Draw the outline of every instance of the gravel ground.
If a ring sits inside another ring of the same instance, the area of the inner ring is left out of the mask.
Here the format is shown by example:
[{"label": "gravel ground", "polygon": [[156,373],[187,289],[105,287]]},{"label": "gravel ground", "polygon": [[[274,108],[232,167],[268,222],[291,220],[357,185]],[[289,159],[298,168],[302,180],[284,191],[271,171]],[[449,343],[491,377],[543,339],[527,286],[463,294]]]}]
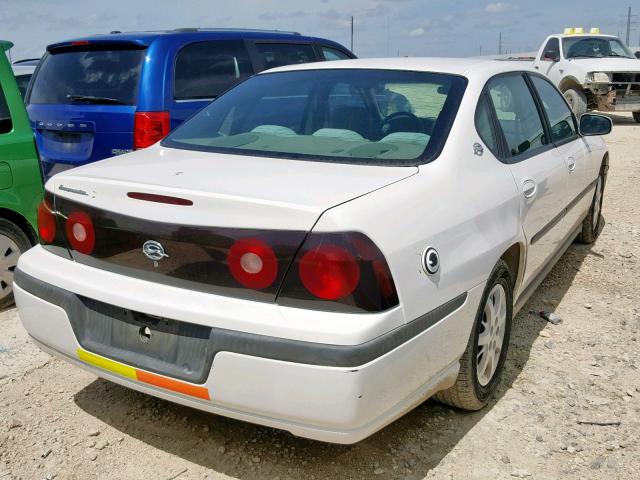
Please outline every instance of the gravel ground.
[{"label": "gravel ground", "polygon": [[[40,352],[28,339],[13,309],[0,313],[0,479],[199,479],[206,478],[273,479],[393,478],[416,479],[640,479],[640,358],[640,303],[637,290],[640,285],[640,188],[640,127],[625,115],[618,115],[613,134],[608,137],[611,161],[603,214],[607,224],[593,247],[572,246],[515,320],[507,365],[499,392],[484,411],[466,414],[428,401],[372,437],[354,446],[336,446],[296,438],[287,433],[211,415],[149,397],[110,383]],[[528,310],[555,310],[565,321],[554,327]],[[611,423],[603,427],[580,422]]]}]

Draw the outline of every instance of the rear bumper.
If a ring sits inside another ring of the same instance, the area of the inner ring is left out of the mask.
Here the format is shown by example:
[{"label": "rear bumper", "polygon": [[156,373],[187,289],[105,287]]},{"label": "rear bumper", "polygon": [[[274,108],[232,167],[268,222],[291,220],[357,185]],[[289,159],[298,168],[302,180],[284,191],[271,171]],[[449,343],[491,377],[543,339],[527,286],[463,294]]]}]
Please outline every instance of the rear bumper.
[{"label": "rear bumper", "polygon": [[[80,305],[72,301],[80,294],[56,286],[55,278],[39,280],[29,268],[35,260],[47,260],[51,254],[41,249],[26,254],[16,276],[15,296],[22,322],[29,333],[43,349],[66,359],[104,378],[154,396],[214,413],[290,431],[295,435],[337,443],[354,443],[368,436],[400,416],[440,389],[446,388],[454,382],[459,368],[458,359],[464,349],[474,315],[483,286],[476,287],[466,295],[408,324],[412,329],[401,327],[358,344],[322,343],[256,334],[214,327],[211,338],[215,345],[213,359],[202,382],[191,382],[166,375],[149,365],[145,369],[133,356],[130,363],[89,350],[73,329],[74,317],[86,314]],[[135,281],[122,277],[120,282],[112,283],[112,289],[135,294]],[[124,292],[122,302],[110,302],[116,305],[127,303]],[[131,282],[132,293],[123,283]],[[179,302],[179,288],[173,300]]]}]

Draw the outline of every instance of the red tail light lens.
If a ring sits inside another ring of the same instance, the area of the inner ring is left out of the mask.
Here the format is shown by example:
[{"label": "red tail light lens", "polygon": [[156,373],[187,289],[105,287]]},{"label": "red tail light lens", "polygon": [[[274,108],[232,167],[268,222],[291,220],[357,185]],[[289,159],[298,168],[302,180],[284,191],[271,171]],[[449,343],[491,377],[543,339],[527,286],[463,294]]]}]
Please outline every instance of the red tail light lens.
[{"label": "red tail light lens", "polygon": [[56,219],[51,207],[44,199],[39,205],[37,210],[38,230],[41,241],[45,243],[50,243],[54,242],[56,235]]},{"label": "red tail light lens", "polygon": [[168,134],[170,130],[170,117],[169,112],[164,111],[162,112],[136,112],[134,120],[134,138],[133,143],[134,149],[140,149],[149,147],[160,140]]},{"label": "red tail light lens", "polygon": [[311,233],[304,242],[284,280],[277,300],[279,304],[307,308],[318,308],[348,311],[383,311],[398,304],[397,291],[386,260],[378,248],[366,235],[356,232],[339,232],[335,233]]},{"label": "red tail light lens", "polygon": [[321,244],[315,249],[307,251],[301,258],[299,264],[299,276],[305,288],[316,297],[327,300],[335,300],[343,298],[351,294],[355,289],[360,279],[360,268],[354,256],[343,247],[331,244]]},{"label": "red tail light lens", "polygon": [[230,272],[236,281],[247,288],[259,290],[264,289],[272,285],[277,276],[278,266],[276,255],[271,247],[261,240],[253,238],[248,238],[239,240],[230,248],[227,259]]},{"label": "red tail light lens", "polygon": [[95,231],[93,223],[89,215],[82,211],[73,211],[68,217],[66,221],[65,230],[66,235],[71,247],[78,252],[89,255],[93,252],[95,245]]}]

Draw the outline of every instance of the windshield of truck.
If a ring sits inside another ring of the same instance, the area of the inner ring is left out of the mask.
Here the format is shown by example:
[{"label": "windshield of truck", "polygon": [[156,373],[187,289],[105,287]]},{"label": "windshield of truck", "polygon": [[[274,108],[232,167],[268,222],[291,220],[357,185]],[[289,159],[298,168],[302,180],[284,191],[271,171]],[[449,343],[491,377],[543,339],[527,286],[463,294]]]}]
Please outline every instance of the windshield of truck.
[{"label": "windshield of truck", "polygon": [[93,104],[134,105],[137,99],[138,83],[145,50],[141,49],[93,49],[81,51],[77,50],[55,52],[55,50],[46,55],[34,79],[28,102],[32,104]]},{"label": "windshield of truck", "polygon": [[563,38],[563,45],[566,58],[595,58],[612,57],[635,58],[628,48],[617,38],[597,37],[577,37],[573,38]]},{"label": "windshield of truck", "polygon": [[432,159],[439,153],[453,121],[466,84],[466,79],[458,76],[435,73],[363,69],[321,69],[262,74],[251,78],[220,97],[178,128],[163,141],[163,145],[176,148],[225,153],[372,164],[416,164],[415,159]]}]

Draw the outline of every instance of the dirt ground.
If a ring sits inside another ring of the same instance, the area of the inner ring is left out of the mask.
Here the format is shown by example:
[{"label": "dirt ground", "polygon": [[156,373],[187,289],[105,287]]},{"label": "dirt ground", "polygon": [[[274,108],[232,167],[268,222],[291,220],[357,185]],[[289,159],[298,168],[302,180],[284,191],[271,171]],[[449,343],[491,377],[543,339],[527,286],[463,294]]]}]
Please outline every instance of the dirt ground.
[{"label": "dirt ground", "polygon": [[[283,432],[199,412],[150,397],[110,383],[40,352],[28,339],[14,309],[0,313],[0,480],[17,479],[244,479],[361,479],[365,478],[440,479],[640,479],[640,303],[638,291],[640,280],[640,155],[640,127],[627,115],[618,115],[613,133],[608,138],[611,162],[603,213],[607,224],[594,247],[572,246],[515,320],[504,381],[488,407],[479,413],[463,413],[429,401],[367,440],[353,446],[335,446],[297,438]],[[555,327],[527,311],[544,309],[556,311],[565,321]],[[614,423],[603,427],[579,422]]]}]

